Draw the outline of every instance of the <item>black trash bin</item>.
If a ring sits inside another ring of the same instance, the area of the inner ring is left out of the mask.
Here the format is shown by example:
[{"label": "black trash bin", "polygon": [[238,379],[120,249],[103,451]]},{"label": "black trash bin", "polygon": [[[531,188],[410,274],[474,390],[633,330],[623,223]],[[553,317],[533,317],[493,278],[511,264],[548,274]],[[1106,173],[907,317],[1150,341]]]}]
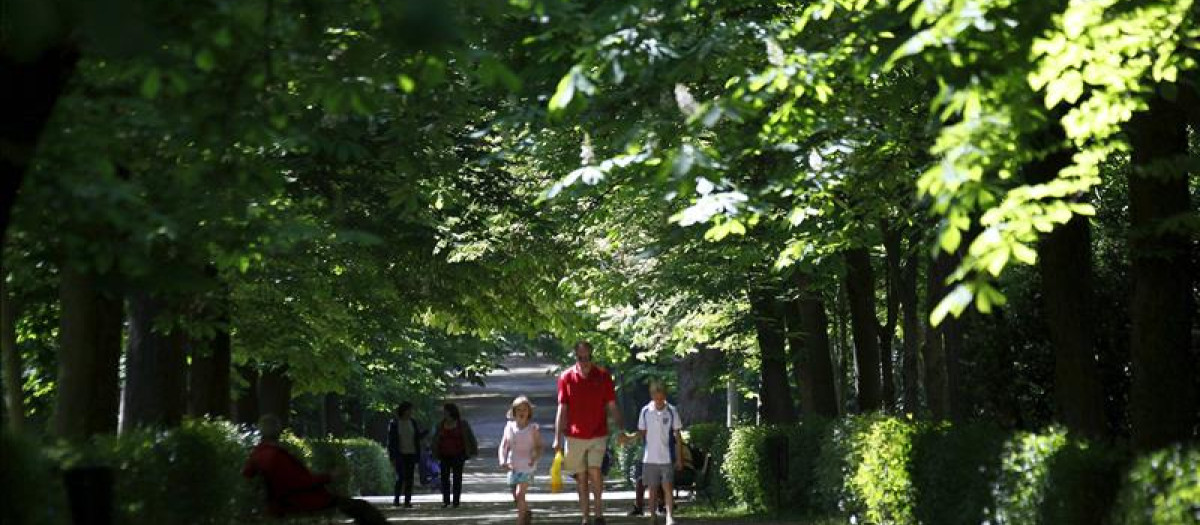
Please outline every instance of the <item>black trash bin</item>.
[{"label": "black trash bin", "polygon": [[113,472],[111,468],[95,466],[69,468],[64,473],[64,482],[73,525],[111,525],[113,521]]}]

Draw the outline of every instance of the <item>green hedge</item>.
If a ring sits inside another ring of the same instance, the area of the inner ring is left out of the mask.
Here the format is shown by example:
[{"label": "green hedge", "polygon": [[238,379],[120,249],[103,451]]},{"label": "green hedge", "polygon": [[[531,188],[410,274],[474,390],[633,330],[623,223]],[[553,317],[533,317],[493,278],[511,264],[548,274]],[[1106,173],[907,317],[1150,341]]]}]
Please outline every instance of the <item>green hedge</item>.
[{"label": "green hedge", "polygon": [[[819,445],[828,423],[817,418],[793,425],[740,427],[733,430],[721,470],[734,498],[754,510],[777,510],[786,507],[812,508],[815,504],[816,469]],[[768,445],[773,442],[785,449],[770,451]]]},{"label": "green hedge", "polygon": [[730,430],[722,424],[716,423],[698,423],[687,428],[685,438],[690,444],[711,456],[710,465],[708,492],[714,501],[727,502],[732,500],[732,493],[726,478],[722,475],[720,466],[725,462],[731,436]]},{"label": "green hedge", "polygon": [[124,433],[119,436],[99,436],[75,458],[79,465],[107,466],[114,469],[114,520],[120,524],[163,523],[196,524],[227,524],[257,512],[261,504],[261,494],[257,486],[244,480],[239,472],[253,440],[252,434],[229,423],[188,420],[172,431],[138,430]]},{"label": "green hedge", "polygon": [[[784,510],[804,514],[840,514],[857,523],[1020,524],[1090,525],[1095,523],[1144,524],[1200,524],[1200,447],[1176,447],[1141,457],[1130,465],[1125,447],[1071,438],[1059,427],[1036,433],[1011,433],[991,424],[935,424],[875,415],[845,417],[829,424],[812,421],[786,426],[747,426],[733,429],[721,471],[735,501],[757,512]],[[781,472],[767,451],[767,441],[778,436],[788,439],[788,457]],[[722,433],[707,428],[699,433],[699,442]],[[773,481],[785,471],[782,484]]]},{"label": "green hedge", "polygon": [[10,434],[5,430],[0,432],[0,523],[8,525],[64,525],[70,521],[61,480],[56,471],[54,462],[44,454],[40,445],[27,438]]},{"label": "green hedge", "polygon": [[1185,446],[1177,445],[1136,458],[1127,472],[1119,495],[1113,522],[1124,525],[1135,525],[1200,523],[1200,445]]},{"label": "green hedge", "polygon": [[335,476],[334,490],[342,494],[353,496],[387,494],[391,492],[394,479],[394,472],[383,447],[373,440],[362,438],[334,439],[311,440],[306,442],[310,451],[309,465],[314,471],[341,473],[345,475]]},{"label": "green hedge", "polygon": [[987,513],[993,506],[993,488],[999,477],[1007,434],[1003,429],[991,424],[970,424],[959,427],[943,424],[929,426],[915,436],[912,454],[912,482],[915,489],[914,514],[918,523],[957,524],[978,524],[988,522]]}]

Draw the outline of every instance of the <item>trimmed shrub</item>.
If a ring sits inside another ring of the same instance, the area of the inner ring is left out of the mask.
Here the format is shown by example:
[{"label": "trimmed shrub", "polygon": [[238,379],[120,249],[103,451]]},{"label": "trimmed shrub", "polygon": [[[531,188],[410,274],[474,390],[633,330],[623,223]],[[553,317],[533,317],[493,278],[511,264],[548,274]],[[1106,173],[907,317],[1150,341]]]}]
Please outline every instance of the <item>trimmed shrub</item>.
[{"label": "trimmed shrub", "polygon": [[[815,505],[813,495],[816,482],[816,468],[820,441],[828,422],[817,419],[810,419],[794,425],[780,426],[751,426],[734,428],[726,456],[721,468],[735,499],[756,510],[809,509]],[[772,447],[786,447],[772,450]]]},{"label": "trimmed shrub", "polygon": [[914,514],[918,522],[936,524],[978,524],[986,522],[986,513],[994,506],[992,488],[999,476],[1007,433],[995,425],[977,423],[956,427],[944,423],[916,435],[912,453],[912,480],[916,496]]},{"label": "trimmed shrub", "polygon": [[254,513],[261,504],[261,495],[256,485],[241,478],[240,467],[248,456],[252,435],[227,422],[189,420],[171,431],[137,430],[117,436],[98,436],[84,453],[80,464],[106,466],[115,469],[114,518],[117,523],[225,524]]},{"label": "trimmed shrub", "polygon": [[1111,446],[1079,440],[1068,439],[1067,443],[1048,459],[1049,478],[1046,495],[1040,509],[1040,524],[1088,525],[1107,523],[1118,491],[1122,472],[1126,461],[1124,454]]},{"label": "trimmed shrub", "polygon": [[64,525],[70,521],[69,512],[61,479],[51,460],[44,456],[38,444],[22,436],[16,436],[0,430],[0,522],[9,525]]},{"label": "trimmed shrub", "polygon": [[823,513],[834,513],[852,516],[861,516],[865,511],[865,504],[852,481],[863,459],[864,447],[855,445],[869,430],[872,424],[882,417],[877,415],[853,415],[838,419],[825,427],[819,441],[819,448],[815,468],[815,482],[816,488],[812,496],[816,511]]},{"label": "trimmed shrub", "polygon": [[1200,447],[1194,445],[1188,449],[1181,445],[1171,447],[1138,457],[1132,464],[1125,477],[1114,513],[1114,522],[1122,525],[1183,524],[1200,524]]},{"label": "trimmed shrub", "polygon": [[723,475],[721,467],[726,461],[731,435],[730,429],[719,423],[701,423],[690,426],[687,430],[686,440],[694,446],[711,455],[708,492],[715,501],[730,501],[733,497],[727,478]]},{"label": "trimmed shrub", "polygon": [[351,496],[372,495],[390,493],[394,472],[383,447],[373,440],[362,438],[350,438],[348,439],[310,440],[305,442],[311,452],[310,468],[315,472],[335,473],[334,483],[331,487],[335,492]]},{"label": "trimmed shrub", "polygon": [[911,421],[888,417],[876,417],[864,432],[852,436],[856,456],[861,458],[849,481],[853,491],[863,507],[862,517],[869,523],[886,523],[909,524],[916,522],[913,505],[915,498],[915,492],[910,474],[913,443],[920,430],[919,425]]},{"label": "trimmed shrub", "polygon": [[1001,463],[1001,472],[992,487],[992,494],[995,504],[988,521],[1000,525],[1023,525],[1037,523],[1040,509],[1050,482],[1048,459],[1059,451],[1067,442],[1065,431],[1060,428],[1052,428],[1040,434],[1021,432],[1011,437],[1004,447]]}]

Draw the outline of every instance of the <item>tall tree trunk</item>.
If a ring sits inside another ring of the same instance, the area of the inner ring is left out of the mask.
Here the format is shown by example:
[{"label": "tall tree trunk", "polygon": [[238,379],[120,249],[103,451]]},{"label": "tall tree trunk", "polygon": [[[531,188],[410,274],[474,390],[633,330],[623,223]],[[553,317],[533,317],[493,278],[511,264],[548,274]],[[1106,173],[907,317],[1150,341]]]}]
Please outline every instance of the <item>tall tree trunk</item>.
[{"label": "tall tree trunk", "polygon": [[895,382],[893,366],[894,359],[893,346],[895,331],[899,318],[899,291],[902,253],[901,249],[902,239],[900,231],[892,226],[890,222],[883,225],[883,237],[885,250],[886,278],[886,319],[884,324],[879,327],[879,343],[881,352],[882,394],[885,409],[890,410],[895,407],[896,401]]},{"label": "tall tree trunk", "polygon": [[919,414],[919,375],[919,347],[922,335],[918,293],[919,256],[914,248],[907,257],[899,278],[898,296],[902,313],[902,329],[904,333],[902,363],[902,370],[904,390],[903,395],[904,410],[911,414]]},{"label": "tall tree trunk", "polygon": [[750,296],[751,312],[753,316],[761,355],[761,384],[762,417],[768,425],[795,422],[795,412],[787,376],[787,364],[784,328],[781,309],[778,301],[771,290],[751,290]]},{"label": "tall tree trunk", "polygon": [[122,315],[121,301],[106,296],[98,289],[97,276],[76,271],[65,264],[61,272],[60,291],[60,344],[56,403],[51,426],[56,437],[78,441],[97,434],[114,433],[117,428],[120,400],[119,367],[121,353]]},{"label": "tall tree trunk", "polygon": [[1176,104],[1161,98],[1151,99],[1149,110],[1135,115],[1128,128],[1131,141],[1133,171],[1129,180],[1131,226],[1130,250],[1132,261],[1133,294],[1130,306],[1132,373],[1130,408],[1133,438],[1136,447],[1146,450],[1189,438],[1197,422],[1196,365],[1191,346],[1192,299],[1191,236],[1185,228],[1165,228],[1170,220],[1185,216],[1190,212],[1188,176],[1183,167],[1188,153],[1187,129],[1184,113]]},{"label": "tall tree trunk", "polygon": [[192,362],[189,368],[189,382],[190,414],[195,415],[206,415],[214,417],[229,418],[231,408],[231,387],[232,353],[228,311],[225,304],[217,306],[223,310],[218,316],[218,328],[213,338],[206,341],[193,341],[192,350]]},{"label": "tall tree trunk", "polygon": [[945,280],[949,275],[953,267],[953,261],[949,255],[939,252],[929,266],[927,274],[927,302],[925,340],[923,352],[925,368],[925,389],[931,417],[935,420],[944,420],[950,418],[950,395],[947,378],[946,356],[943,335],[945,321],[939,326],[934,326],[928,322],[929,315],[946,294]]},{"label": "tall tree trunk", "polygon": [[789,342],[792,352],[793,369],[801,391],[800,407],[803,414],[809,415],[813,414],[832,418],[838,415],[834,370],[828,333],[829,320],[819,291],[813,289],[811,276],[802,271],[796,271],[792,277],[797,296],[786,305]]},{"label": "tall tree trunk", "polygon": [[250,364],[237,366],[237,371],[242,383],[246,385],[245,389],[239,392],[233,403],[234,422],[244,424],[257,424],[260,415],[259,410],[260,403],[259,388],[259,370]]},{"label": "tall tree trunk", "polygon": [[[1077,216],[1045,237],[1040,242],[1038,264],[1041,275],[1047,327],[1054,347],[1056,400],[1060,417],[1070,431],[1086,437],[1097,438],[1107,434],[1107,426],[1102,385],[1096,360],[1096,338],[1094,330],[1094,301],[1090,244],[1090,227],[1086,217]],[[1065,167],[1071,164],[1071,150],[1062,149],[1028,165],[1030,179],[1038,182],[1051,180]],[[1052,138],[1062,141],[1061,131]]]},{"label": "tall tree trunk", "polygon": [[323,397],[323,405],[322,410],[324,435],[336,438],[344,437],[346,432],[346,426],[343,417],[343,412],[341,408],[341,396],[335,393],[326,393]]},{"label": "tall tree trunk", "polygon": [[23,367],[20,352],[16,344],[16,328],[17,308],[13,298],[9,294],[3,272],[0,272],[0,356],[2,356],[4,397],[6,425],[13,434],[23,434],[26,416],[24,407],[22,373]]},{"label": "tall tree trunk", "polygon": [[[968,419],[971,405],[964,389],[962,366],[965,341],[964,319],[960,318],[956,319],[951,316],[943,320],[943,344],[946,372],[946,381],[949,418],[955,422],[961,422]],[[973,315],[969,310],[962,315]],[[960,261],[956,259],[955,266]]]},{"label": "tall tree trunk", "polygon": [[32,60],[20,60],[0,50],[0,78],[4,79],[3,95],[0,99],[0,146],[0,246],[3,246],[12,207],[21,183],[31,161],[43,129],[77,64],[79,53],[74,47],[65,46],[48,49]]},{"label": "tall tree trunk", "polygon": [[675,370],[678,381],[678,391],[675,396],[678,408],[688,424],[703,422],[721,422],[724,394],[724,390],[719,394],[714,394],[713,387],[721,369],[722,361],[722,351],[702,344],[698,346],[698,352],[690,354],[676,361]]},{"label": "tall tree trunk", "polygon": [[122,431],[142,426],[173,427],[180,423],[187,407],[185,338],[180,330],[164,333],[153,326],[159,317],[167,314],[166,301],[145,292],[136,292],[129,297],[130,316],[122,424]]},{"label": "tall tree trunk", "polygon": [[859,410],[863,412],[876,411],[882,409],[880,358],[878,343],[878,322],[875,311],[874,281],[869,251],[864,248],[853,248],[844,253],[846,268],[845,278],[850,310],[856,360],[858,367],[858,382]]},{"label": "tall tree trunk", "polygon": [[282,365],[263,370],[259,378],[259,411],[261,415],[272,414],[277,415],[286,426],[290,418],[290,408],[292,381],[287,375],[287,367]]}]

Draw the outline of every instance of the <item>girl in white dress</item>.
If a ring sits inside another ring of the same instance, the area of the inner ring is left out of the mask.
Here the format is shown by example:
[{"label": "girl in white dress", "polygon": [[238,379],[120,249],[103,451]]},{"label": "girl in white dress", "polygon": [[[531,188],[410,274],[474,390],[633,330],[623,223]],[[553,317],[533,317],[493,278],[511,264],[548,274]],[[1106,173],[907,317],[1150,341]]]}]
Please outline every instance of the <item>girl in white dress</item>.
[{"label": "girl in white dress", "polygon": [[542,442],[538,425],[532,422],[533,406],[526,396],[518,396],[513,402],[507,414],[509,421],[505,427],[501,443],[498,449],[498,457],[501,468],[508,470],[508,482],[517,507],[518,514],[517,521],[518,525],[527,525],[531,523],[531,512],[526,499],[528,488],[533,479],[534,470],[541,453]]}]

